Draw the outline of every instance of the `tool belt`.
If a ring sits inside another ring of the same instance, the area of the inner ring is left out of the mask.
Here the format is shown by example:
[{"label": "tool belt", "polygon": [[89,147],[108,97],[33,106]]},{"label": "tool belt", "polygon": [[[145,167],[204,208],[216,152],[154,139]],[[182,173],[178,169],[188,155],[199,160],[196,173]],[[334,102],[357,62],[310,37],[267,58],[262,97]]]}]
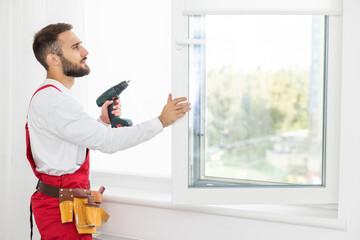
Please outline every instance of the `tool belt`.
[{"label": "tool belt", "polygon": [[61,215],[61,219],[62,223],[74,222],[77,230],[79,234],[92,234],[96,233],[96,227],[101,226],[101,220],[107,223],[109,216],[100,206],[102,199],[102,194],[97,191],[92,191],[87,189],[67,188],[60,188],[56,187],[46,184],[39,180],[37,187],[38,191],[48,196],[59,198],[59,204]]}]

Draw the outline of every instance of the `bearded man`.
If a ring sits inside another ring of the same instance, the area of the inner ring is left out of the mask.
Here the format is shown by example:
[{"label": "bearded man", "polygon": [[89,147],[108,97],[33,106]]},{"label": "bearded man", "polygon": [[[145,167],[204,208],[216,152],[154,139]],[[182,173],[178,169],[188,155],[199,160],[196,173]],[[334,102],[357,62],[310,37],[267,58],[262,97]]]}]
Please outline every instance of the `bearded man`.
[{"label": "bearded man", "polygon": [[[71,189],[89,189],[89,149],[109,153],[113,153],[139,144],[152,138],[184,115],[190,108],[185,98],[179,98],[172,100],[170,94],[167,103],[158,117],[131,127],[121,128],[109,128],[110,121],[107,108],[113,101],[108,101],[102,106],[101,115],[97,120],[88,115],[81,106],[72,96],[70,90],[74,83],[75,77],[81,77],[90,73],[90,69],[86,63],[88,52],[82,45],[81,40],[73,33],[71,24],[60,23],[47,26],[34,35],[33,50],[36,58],[47,71],[46,79],[32,97],[28,112],[28,121],[26,125],[27,147],[27,157],[34,172],[39,181],[36,192],[31,196],[31,208],[42,240],[53,239],[92,239],[92,234],[79,234],[74,221],[62,223],[57,191]],[[121,116],[121,107],[118,101],[112,112],[116,116]]]}]

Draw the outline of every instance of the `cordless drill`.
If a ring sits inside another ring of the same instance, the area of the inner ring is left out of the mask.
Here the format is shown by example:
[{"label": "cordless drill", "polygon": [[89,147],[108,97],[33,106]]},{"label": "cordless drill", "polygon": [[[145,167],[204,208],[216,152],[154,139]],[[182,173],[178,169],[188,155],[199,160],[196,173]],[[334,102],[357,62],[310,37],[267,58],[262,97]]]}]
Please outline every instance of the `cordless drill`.
[{"label": "cordless drill", "polygon": [[123,81],[116,85],[112,87],[99,96],[96,101],[97,105],[100,107],[108,100],[113,100],[112,104],[108,106],[108,110],[109,118],[111,123],[111,127],[114,128],[132,126],[133,124],[131,120],[130,119],[126,119],[120,118],[111,113],[113,110],[113,106],[117,105],[116,104],[115,101],[120,98],[119,97],[123,90],[127,88],[130,81],[130,80],[126,81]]}]

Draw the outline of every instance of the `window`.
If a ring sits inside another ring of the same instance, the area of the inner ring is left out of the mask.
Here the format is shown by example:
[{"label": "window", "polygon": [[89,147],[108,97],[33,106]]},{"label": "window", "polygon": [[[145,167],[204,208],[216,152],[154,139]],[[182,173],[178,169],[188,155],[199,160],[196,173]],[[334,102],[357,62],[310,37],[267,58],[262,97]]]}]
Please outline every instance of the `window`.
[{"label": "window", "polygon": [[327,17],[319,16],[258,16],[251,15],[237,16],[189,16],[189,38],[206,38],[206,45],[194,45],[189,47],[189,99],[194,108],[189,117],[189,154],[192,177],[189,186],[196,187],[238,186],[249,185],[284,186],[294,185],[301,186],[325,186],[323,170],[326,158],[324,152],[326,123],[325,119],[326,99],[324,94],[326,83],[326,53]]},{"label": "window", "polygon": [[[144,1],[128,1],[106,0],[102,1],[90,0],[84,2],[84,18],[85,36],[84,45],[89,52],[88,61],[91,71],[86,81],[88,94],[87,111],[96,118],[100,115],[100,109],[95,102],[96,98],[107,89],[124,80],[131,80],[129,87],[121,94],[120,98],[122,106],[122,117],[131,119],[136,124],[157,117],[166,103],[167,97],[171,90],[171,54],[170,49],[171,31],[170,2],[166,0]],[[149,141],[132,148],[109,155],[96,151],[91,151],[91,171],[104,171],[123,172],[133,174],[171,176],[171,160],[170,129],[165,129],[165,131]],[[77,81],[84,81],[82,78]]]},{"label": "window", "polygon": [[[213,0],[205,7],[203,2],[185,0],[184,5],[172,3],[179,8],[173,7],[173,35],[174,41],[173,56],[173,92],[188,96],[192,106],[192,110],[187,119],[173,127],[173,202],[182,203],[337,203],[337,167],[339,143],[334,138],[339,132],[339,117],[333,118],[340,111],[336,101],[339,97],[339,56],[338,43],[339,19],[337,11],[326,6],[314,6],[305,2],[303,7],[293,3],[287,6],[273,0],[271,6],[264,2],[262,10],[249,3],[226,1],[225,5]],[[189,130],[184,132],[181,128]]]}]

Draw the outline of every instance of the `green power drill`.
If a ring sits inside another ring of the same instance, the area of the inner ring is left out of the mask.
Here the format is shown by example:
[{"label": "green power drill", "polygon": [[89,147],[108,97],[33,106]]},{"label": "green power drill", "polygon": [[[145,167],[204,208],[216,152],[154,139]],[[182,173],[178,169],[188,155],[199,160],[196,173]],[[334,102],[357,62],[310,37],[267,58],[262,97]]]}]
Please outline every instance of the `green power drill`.
[{"label": "green power drill", "polygon": [[116,103],[115,102],[119,97],[123,90],[127,88],[130,81],[130,80],[126,81],[123,81],[116,85],[112,87],[99,96],[96,101],[97,105],[100,107],[108,100],[113,100],[112,104],[108,106],[108,110],[109,118],[111,123],[111,127],[114,128],[132,126],[133,124],[131,120],[130,119],[126,119],[120,118],[111,113]]}]

